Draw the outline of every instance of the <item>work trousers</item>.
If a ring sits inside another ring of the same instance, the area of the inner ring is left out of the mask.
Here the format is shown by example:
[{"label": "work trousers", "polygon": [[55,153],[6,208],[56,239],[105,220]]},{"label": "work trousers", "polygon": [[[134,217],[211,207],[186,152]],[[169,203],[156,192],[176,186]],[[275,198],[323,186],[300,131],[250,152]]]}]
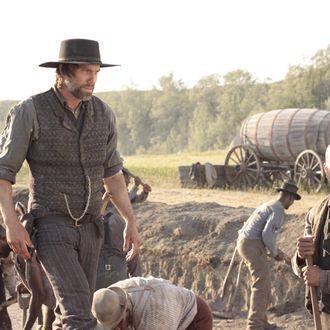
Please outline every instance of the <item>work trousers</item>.
[{"label": "work trousers", "polygon": [[190,325],[188,326],[186,330],[212,330],[213,328],[213,319],[211,311],[207,303],[201,298],[197,296],[196,297],[197,309],[197,313],[194,318]]},{"label": "work trousers", "polygon": [[113,255],[106,252],[101,252],[99,260],[98,268],[97,273],[96,290],[103,288],[106,288],[112,284],[117,282],[128,278],[128,273],[127,262],[125,256]]},{"label": "work trousers", "polygon": [[270,298],[271,283],[270,282],[270,272],[267,257],[266,248],[261,240],[252,240],[244,238],[240,238],[237,244],[238,252],[243,259],[249,270],[252,282],[251,287],[250,305],[247,323],[247,329],[252,330],[262,330],[268,325],[266,313]]},{"label": "work trousers", "polygon": [[77,228],[69,217],[64,219],[68,221],[63,221],[63,216],[57,223],[52,215],[51,221],[46,217],[38,220],[36,238],[38,256],[42,264],[51,283],[56,298],[57,304],[55,309],[56,319],[53,324],[53,329],[74,330],[90,330],[94,329],[96,325],[96,321],[91,312],[91,306],[95,285],[98,260],[104,233],[103,224],[100,218],[94,219],[94,221],[84,223]]},{"label": "work trousers", "polygon": [[10,296],[14,296],[16,293],[16,275],[15,270],[14,263],[12,259],[12,253],[11,253],[7,256],[9,257],[3,258],[0,262],[1,267],[3,274],[3,279],[5,287],[7,290]]},{"label": "work trousers", "polygon": [[[12,326],[10,318],[6,307],[0,310],[0,329],[3,330],[12,330]],[[5,289],[3,281],[3,274],[1,268],[0,269],[0,303],[2,303],[6,301]]]},{"label": "work trousers", "polygon": [[321,313],[321,320],[322,330],[330,330],[330,314],[326,313]]}]

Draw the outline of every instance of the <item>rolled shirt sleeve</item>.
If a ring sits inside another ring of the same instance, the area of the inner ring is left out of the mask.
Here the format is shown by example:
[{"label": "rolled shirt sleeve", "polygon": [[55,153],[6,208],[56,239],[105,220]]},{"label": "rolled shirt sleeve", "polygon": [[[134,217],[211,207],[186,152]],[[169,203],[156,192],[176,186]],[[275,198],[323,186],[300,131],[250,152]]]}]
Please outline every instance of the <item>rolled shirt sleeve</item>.
[{"label": "rolled shirt sleeve", "polygon": [[279,252],[279,250],[276,243],[276,238],[280,229],[282,225],[284,216],[284,212],[279,212],[273,211],[269,216],[267,219],[265,226],[262,232],[262,239],[265,245],[273,257],[277,256]]},{"label": "rolled shirt sleeve", "polygon": [[136,198],[138,190],[138,189],[139,188],[134,185],[130,190],[128,193],[129,197],[129,198],[131,202]]},{"label": "rolled shirt sleeve", "polygon": [[36,113],[32,99],[30,98],[13,107],[7,117],[6,125],[0,139],[0,178],[8,181],[14,184],[16,181],[16,175],[20,169],[26,157],[29,146],[36,135],[38,131],[36,116]]},{"label": "rolled shirt sleeve", "polygon": [[123,166],[123,162],[118,151],[117,150],[117,136],[116,121],[115,116],[113,112],[110,107],[106,104],[105,105],[106,107],[110,116],[109,125],[109,135],[107,143],[107,150],[106,159],[104,165],[104,177],[108,177],[112,176],[116,174],[121,170]]}]

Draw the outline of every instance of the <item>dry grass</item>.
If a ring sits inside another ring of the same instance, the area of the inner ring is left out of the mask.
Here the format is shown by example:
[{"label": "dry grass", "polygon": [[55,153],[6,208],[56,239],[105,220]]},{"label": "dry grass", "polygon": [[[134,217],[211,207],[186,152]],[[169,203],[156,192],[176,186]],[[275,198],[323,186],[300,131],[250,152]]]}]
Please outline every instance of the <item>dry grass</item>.
[{"label": "dry grass", "polygon": [[[228,150],[220,150],[211,152],[197,153],[186,153],[167,155],[148,155],[130,156],[124,157],[124,165],[133,173],[152,186],[153,191],[150,195],[150,201],[165,202],[163,203],[172,204],[188,202],[214,202],[225,205],[236,207],[241,206],[254,208],[275,196],[274,189],[268,190],[261,187],[257,187],[248,191],[227,190],[219,189],[182,189],[180,186],[178,166],[183,165],[190,165],[198,161],[202,163],[208,162],[218,165],[224,164],[224,160]],[[303,199],[295,203],[290,209],[288,213],[304,213],[328,193],[324,192],[309,194],[305,192],[301,192]],[[26,186],[28,182],[28,166],[24,164],[17,178],[17,186]]]}]

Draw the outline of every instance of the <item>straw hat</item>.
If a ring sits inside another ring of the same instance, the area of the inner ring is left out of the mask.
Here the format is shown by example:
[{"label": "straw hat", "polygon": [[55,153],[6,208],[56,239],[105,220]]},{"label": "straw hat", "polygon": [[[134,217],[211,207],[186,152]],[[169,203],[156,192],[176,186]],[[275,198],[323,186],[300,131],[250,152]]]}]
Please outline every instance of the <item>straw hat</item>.
[{"label": "straw hat", "polygon": [[122,289],[118,287],[109,287],[107,288],[100,289],[95,292],[93,297],[92,312],[94,316],[97,320],[97,325],[96,330],[111,330],[121,322],[125,315],[128,303],[128,296],[126,292]]}]

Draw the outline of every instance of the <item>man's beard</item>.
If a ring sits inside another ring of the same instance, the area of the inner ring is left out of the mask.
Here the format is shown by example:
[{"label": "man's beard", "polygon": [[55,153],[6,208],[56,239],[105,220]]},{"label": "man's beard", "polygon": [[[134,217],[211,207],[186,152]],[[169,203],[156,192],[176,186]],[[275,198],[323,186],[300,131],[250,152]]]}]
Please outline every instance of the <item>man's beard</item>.
[{"label": "man's beard", "polygon": [[85,86],[79,86],[67,80],[65,82],[68,90],[72,95],[78,99],[83,101],[87,101],[91,99],[92,95],[92,92],[83,92],[81,88]]}]

